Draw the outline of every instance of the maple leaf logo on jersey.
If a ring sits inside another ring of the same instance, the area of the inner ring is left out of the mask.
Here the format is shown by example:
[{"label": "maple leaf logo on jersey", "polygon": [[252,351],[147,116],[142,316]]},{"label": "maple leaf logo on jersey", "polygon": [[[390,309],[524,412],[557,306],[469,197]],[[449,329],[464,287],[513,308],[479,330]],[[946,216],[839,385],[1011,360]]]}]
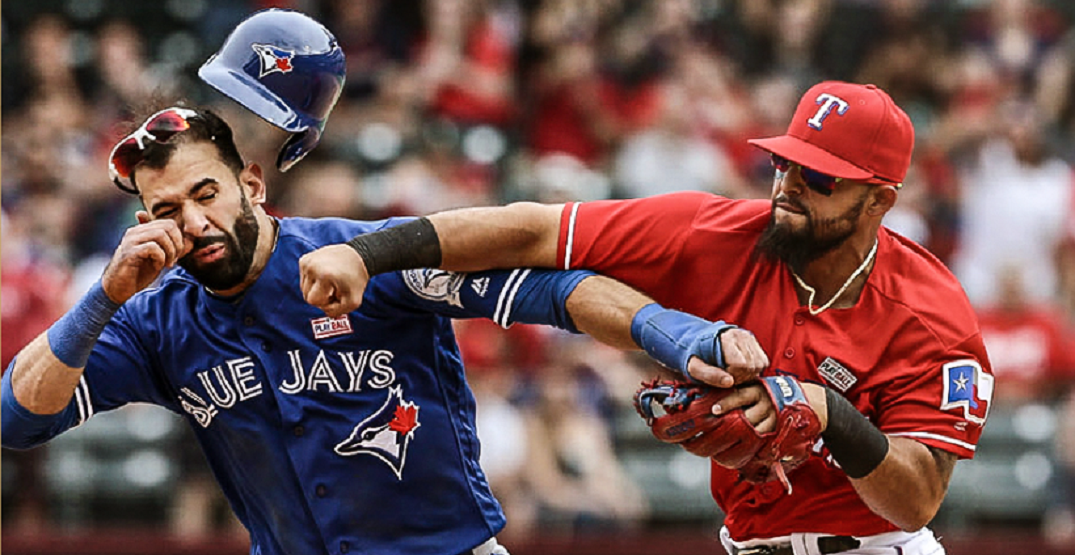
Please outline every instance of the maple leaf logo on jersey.
[{"label": "maple leaf logo on jersey", "polygon": [[259,79],[274,72],[289,73],[293,70],[292,61],[294,56],[294,52],[276,47],[271,45],[261,44],[251,44],[252,47],[259,57],[261,64]]},{"label": "maple leaf logo on jersey", "polygon": [[943,366],[944,391],[940,410],[948,410],[956,408],[962,408],[964,419],[979,425],[985,424],[994,388],[994,377],[983,370],[978,362],[973,360],[961,360],[948,363]]},{"label": "maple leaf logo on jersey", "polygon": [[356,426],[348,438],[335,446],[335,452],[342,456],[351,456],[359,454],[373,455],[386,463],[401,480],[409,443],[414,436],[415,431],[420,425],[418,418],[419,406],[403,399],[401,386],[391,387],[383,405],[376,411]]}]

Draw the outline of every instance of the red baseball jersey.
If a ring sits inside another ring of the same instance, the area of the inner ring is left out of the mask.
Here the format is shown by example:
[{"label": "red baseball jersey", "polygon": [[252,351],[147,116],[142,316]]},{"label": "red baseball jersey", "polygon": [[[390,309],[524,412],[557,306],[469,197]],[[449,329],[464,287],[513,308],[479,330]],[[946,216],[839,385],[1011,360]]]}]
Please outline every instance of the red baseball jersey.
[{"label": "red baseball jersey", "polygon": [[[887,435],[908,437],[967,459],[973,456],[987,414],[993,390],[993,379],[976,317],[958,281],[942,263],[919,246],[882,226],[875,265],[855,306],[812,315],[799,301],[788,267],[752,256],[756,241],[771,217],[769,200],[732,200],[706,193],[686,192],[633,200],[566,204],[562,215],[557,262],[564,269],[586,268],[611,276],[644,291],[661,304],[713,320],[723,320],[753,332],[772,360],[766,375],[791,374],[803,381],[825,384],[841,393]],[[790,496],[778,482],[756,485],[738,481],[737,472],[712,464],[711,494],[726,514],[725,524],[736,541],[806,532],[861,536],[893,531],[899,528],[869,510],[819,440],[814,457],[789,475],[794,491]]]}]

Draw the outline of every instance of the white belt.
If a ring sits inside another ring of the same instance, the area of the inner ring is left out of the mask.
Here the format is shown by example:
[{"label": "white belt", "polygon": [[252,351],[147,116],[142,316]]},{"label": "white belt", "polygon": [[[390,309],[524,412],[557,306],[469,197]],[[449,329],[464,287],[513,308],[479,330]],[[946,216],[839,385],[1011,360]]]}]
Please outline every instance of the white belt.
[{"label": "white belt", "polygon": [[[944,550],[936,541],[931,531],[927,527],[915,532],[898,531],[867,536],[854,536],[860,543],[860,547],[852,550],[848,553],[866,553],[901,552],[893,548],[900,545],[903,552],[912,555],[920,552],[928,554],[943,554]],[[754,547],[773,546],[787,546],[793,548],[795,554],[820,555],[817,540],[827,534],[807,533],[794,533],[788,536],[749,540],[741,542],[733,541],[726,527],[721,527],[720,538],[727,551],[734,553]]]}]

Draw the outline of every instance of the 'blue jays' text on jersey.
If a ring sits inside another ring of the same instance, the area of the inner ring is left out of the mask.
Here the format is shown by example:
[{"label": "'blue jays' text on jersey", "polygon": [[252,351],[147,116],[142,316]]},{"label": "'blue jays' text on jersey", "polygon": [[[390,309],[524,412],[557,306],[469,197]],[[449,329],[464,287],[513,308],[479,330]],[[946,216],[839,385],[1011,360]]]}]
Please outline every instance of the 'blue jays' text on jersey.
[{"label": "'blue jays' text on jersey", "polygon": [[[480,468],[474,399],[466,383],[450,317],[490,317],[505,326],[518,321],[572,327],[563,307],[563,295],[589,274],[527,270],[458,274],[436,270],[418,270],[379,275],[370,281],[360,309],[335,320],[305,302],[299,287],[298,258],[314,249],[404,221],[362,222],[334,219],[281,219],[278,244],[260,278],[239,298],[225,299],[212,295],[182,270],[173,271],[154,289],[141,292],[122,306],[97,342],[72,401],[47,432],[20,435],[5,427],[3,445],[23,447],[40,443],[97,413],[131,402],[152,402],[184,415],[194,429],[212,469],[236,514],[252,533],[252,552],[264,555],[301,555],[335,553],[456,555],[486,541],[504,526],[504,517]],[[571,284],[553,293],[550,283]]]}]

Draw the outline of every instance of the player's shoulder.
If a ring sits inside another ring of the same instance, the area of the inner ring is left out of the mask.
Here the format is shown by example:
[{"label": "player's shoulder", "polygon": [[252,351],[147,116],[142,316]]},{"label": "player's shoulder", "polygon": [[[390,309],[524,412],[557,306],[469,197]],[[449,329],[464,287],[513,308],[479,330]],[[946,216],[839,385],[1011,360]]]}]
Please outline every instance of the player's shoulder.
[{"label": "player's shoulder", "polygon": [[976,314],[959,281],[944,263],[925,248],[889,229],[882,227],[879,233],[878,255],[876,280],[871,276],[871,284],[892,304],[909,312],[936,335],[953,340],[960,340],[979,332]]},{"label": "player's shoulder", "polygon": [[323,246],[345,242],[356,236],[401,224],[415,219],[411,217],[400,217],[369,221],[340,218],[311,218],[289,217],[280,219],[280,233],[279,240],[283,242],[298,241],[311,248],[319,248]]},{"label": "player's shoulder", "polygon": [[626,218],[632,217],[650,219],[659,218],[663,225],[679,225],[692,230],[706,232],[745,230],[761,231],[768,221],[771,210],[771,202],[767,200],[754,200],[734,199],[708,192],[694,191],[682,191],[637,199],[621,201],[603,201],[622,208],[621,214]]},{"label": "player's shoulder", "polygon": [[705,194],[700,200],[698,212],[694,221],[694,227],[698,229],[735,232],[757,233],[763,230],[771,218],[772,202],[767,199],[733,199],[713,194]]}]

